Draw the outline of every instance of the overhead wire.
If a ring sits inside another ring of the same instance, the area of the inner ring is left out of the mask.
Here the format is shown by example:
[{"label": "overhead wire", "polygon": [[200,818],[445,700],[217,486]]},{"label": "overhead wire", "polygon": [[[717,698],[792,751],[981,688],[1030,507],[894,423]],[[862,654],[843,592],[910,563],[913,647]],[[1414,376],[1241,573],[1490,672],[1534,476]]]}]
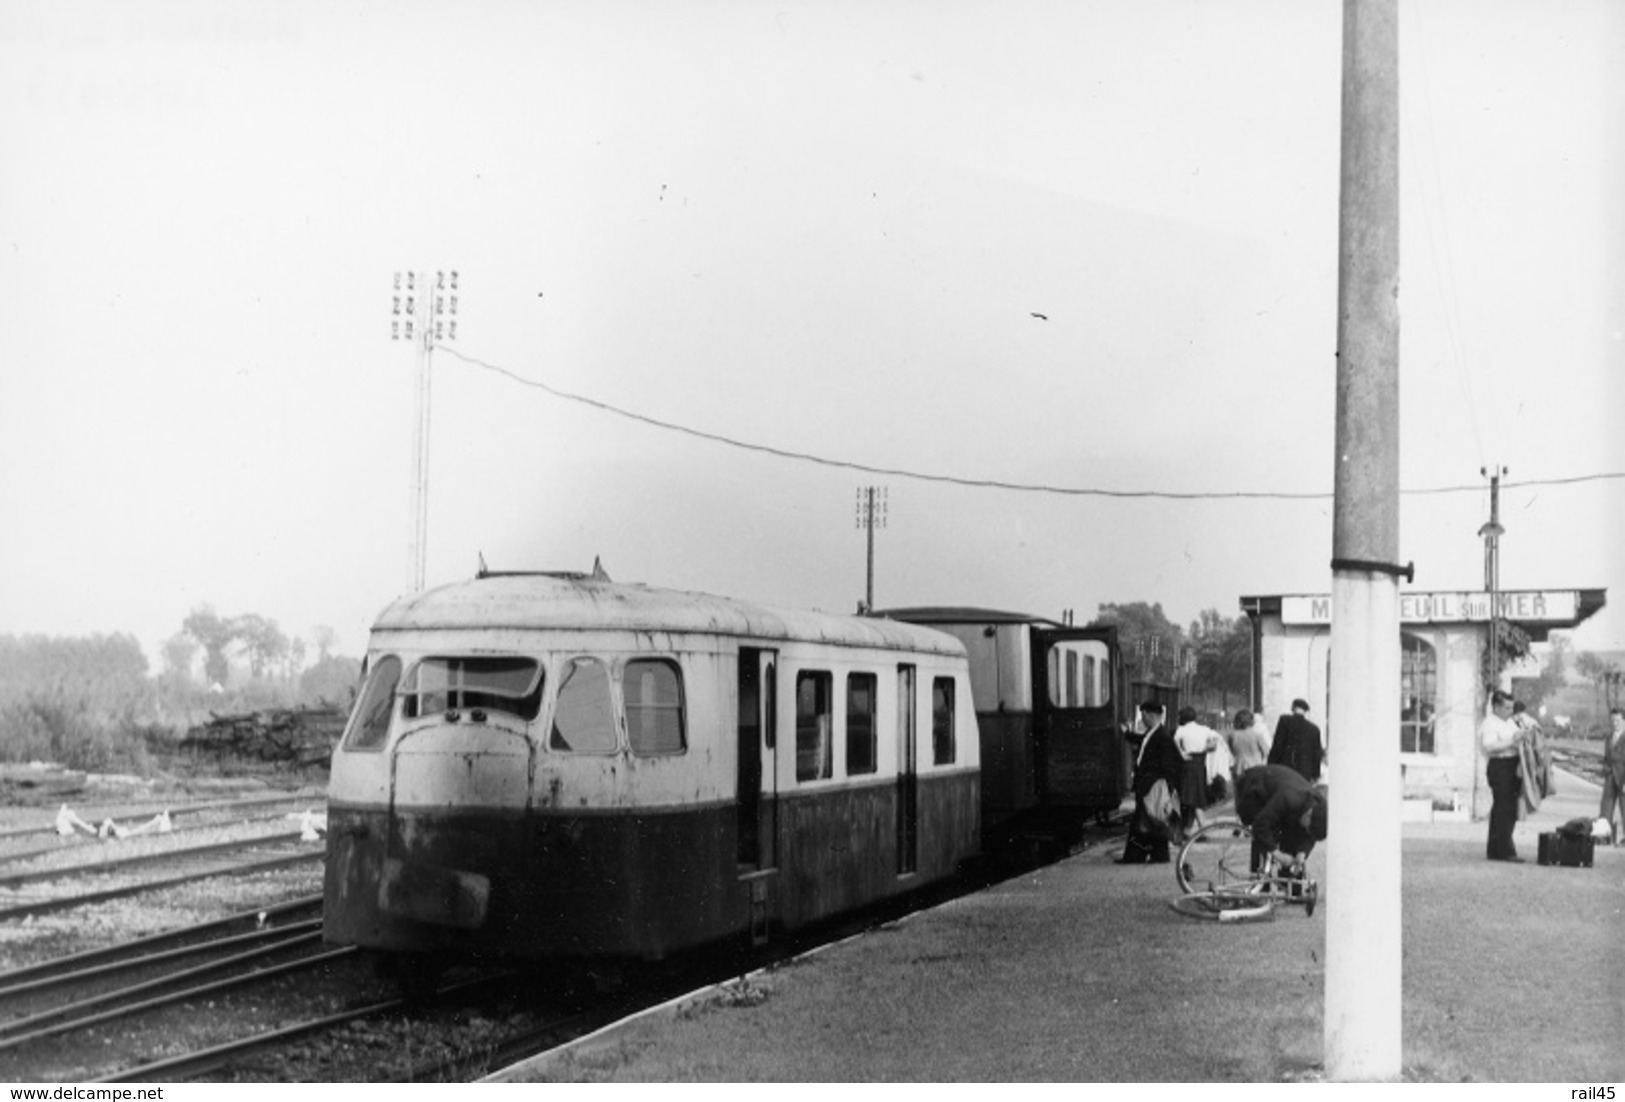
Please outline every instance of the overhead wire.
[{"label": "overhead wire", "polygon": [[[1242,491],[1201,491],[1125,490],[1100,487],[1071,487],[958,476],[868,464],[750,442],[628,410],[589,396],[569,392],[438,343],[434,348],[472,366],[559,398],[646,425],[738,449],[801,462],[866,473],[962,487],[1067,496],[1170,500],[1329,500],[1335,496],[1330,492]],[[1625,472],[1603,472],[1561,478],[1501,482],[1502,490],[1524,487],[1564,485],[1595,481],[1625,479]],[[1405,490],[1399,493],[1409,496],[1483,492],[1483,485],[1463,485]]]}]

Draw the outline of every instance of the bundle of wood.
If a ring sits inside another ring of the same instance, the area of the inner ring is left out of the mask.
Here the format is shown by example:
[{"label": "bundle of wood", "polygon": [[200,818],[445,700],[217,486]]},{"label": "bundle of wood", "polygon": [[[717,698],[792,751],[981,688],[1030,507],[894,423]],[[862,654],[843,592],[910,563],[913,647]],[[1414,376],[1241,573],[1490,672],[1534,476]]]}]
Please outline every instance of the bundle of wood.
[{"label": "bundle of wood", "polygon": [[246,714],[221,716],[212,714],[208,722],[191,728],[180,743],[181,750],[209,755],[216,758],[292,764],[302,766],[326,764],[344,727],[347,717],[343,711],[327,708],[265,710]]}]

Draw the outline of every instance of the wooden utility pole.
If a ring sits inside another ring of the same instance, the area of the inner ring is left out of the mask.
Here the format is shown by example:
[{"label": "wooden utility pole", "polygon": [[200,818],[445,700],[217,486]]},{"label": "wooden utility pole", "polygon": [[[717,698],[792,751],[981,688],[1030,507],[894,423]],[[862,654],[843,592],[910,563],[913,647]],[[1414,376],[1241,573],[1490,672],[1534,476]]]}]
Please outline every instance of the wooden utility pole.
[{"label": "wooden utility pole", "polygon": [[1333,581],[1328,720],[1329,772],[1336,778],[1329,799],[1324,1037],[1325,1074],[1332,1080],[1395,1080],[1401,1073],[1401,798],[1398,718],[1400,714],[1399,577],[1410,572],[1398,566],[1399,177],[1397,0],[1344,0]]}]

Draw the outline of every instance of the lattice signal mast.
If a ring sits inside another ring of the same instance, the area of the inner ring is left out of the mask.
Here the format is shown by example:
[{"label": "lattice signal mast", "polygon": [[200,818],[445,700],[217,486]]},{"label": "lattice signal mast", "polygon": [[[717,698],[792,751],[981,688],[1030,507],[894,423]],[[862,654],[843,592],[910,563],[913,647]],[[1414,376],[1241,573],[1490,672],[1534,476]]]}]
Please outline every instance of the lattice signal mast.
[{"label": "lattice signal mast", "polygon": [[425,586],[430,423],[430,397],[433,351],[437,343],[457,339],[459,273],[455,270],[399,270],[394,273],[391,339],[415,343],[417,350],[417,380],[409,541],[409,584],[411,593],[421,592]]},{"label": "lattice signal mast", "polygon": [[887,513],[887,488],[868,486],[857,489],[856,527],[867,530],[867,566],[866,597],[861,611],[866,615],[874,610],[874,534],[877,527],[885,528]]}]

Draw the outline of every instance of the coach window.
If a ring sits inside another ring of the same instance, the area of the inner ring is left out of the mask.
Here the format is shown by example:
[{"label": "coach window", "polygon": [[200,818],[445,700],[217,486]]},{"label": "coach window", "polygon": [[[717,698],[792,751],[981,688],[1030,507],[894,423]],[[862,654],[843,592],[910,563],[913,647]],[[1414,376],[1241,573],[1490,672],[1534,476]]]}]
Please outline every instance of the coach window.
[{"label": "coach window", "polygon": [[607,753],[615,751],[617,743],[608,669],[601,660],[591,657],[578,657],[570,660],[560,674],[559,690],[548,745],[551,750],[580,753]]},{"label": "coach window", "polygon": [[932,729],[933,763],[938,765],[952,764],[956,757],[955,732],[955,685],[952,678],[939,677],[933,680],[932,699]]},{"label": "coach window", "polygon": [[662,659],[638,659],[627,662],[623,679],[623,693],[630,746],[634,754],[650,756],[682,753],[686,746],[682,685],[680,670],[674,662]]},{"label": "coach window", "polygon": [[1419,637],[1401,632],[1401,752],[1435,754],[1435,729],[1437,661],[1435,648]]},{"label": "coach window", "polygon": [[846,771],[849,776],[876,772],[876,711],[877,677],[871,673],[851,673],[847,679],[846,745]]},{"label": "coach window", "polygon": [[832,744],[831,673],[819,671],[803,671],[798,674],[796,684],[796,779],[804,782],[832,777]]},{"label": "coach window", "polygon": [[352,715],[344,741],[347,750],[377,750],[386,741],[401,670],[400,658],[390,655],[379,660],[372,670]]},{"label": "coach window", "polygon": [[1059,708],[1100,707],[1110,702],[1109,682],[1107,678],[1109,652],[1105,643],[1094,639],[1079,639],[1059,642],[1050,649],[1048,665],[1048,696],[1051,706]]}]

